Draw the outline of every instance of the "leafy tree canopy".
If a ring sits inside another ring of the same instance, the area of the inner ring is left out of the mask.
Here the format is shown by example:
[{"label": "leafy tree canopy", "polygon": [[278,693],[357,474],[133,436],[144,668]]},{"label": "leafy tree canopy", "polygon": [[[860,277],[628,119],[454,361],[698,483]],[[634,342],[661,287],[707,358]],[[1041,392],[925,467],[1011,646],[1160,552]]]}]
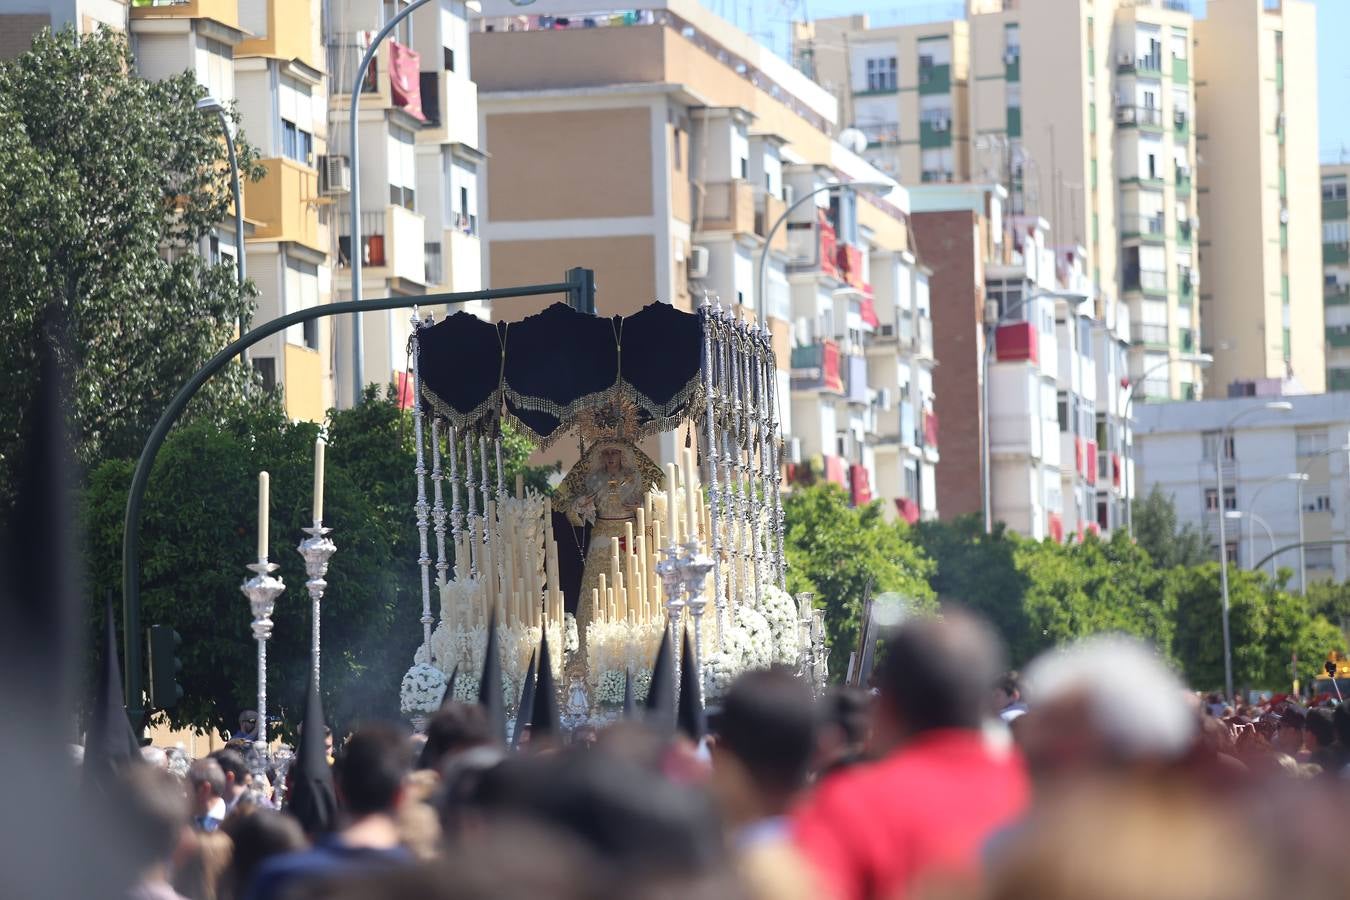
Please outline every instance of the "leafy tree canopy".
[{"label": "leafy tree canopy", "polygon": [[[57,349],[74,382],[69,411],[79,462],[91,467],[102,459],[133,456],[174,390],[231,337],[239,321],[252,313],[251,287],[240,290],[231,264],[213,264],[199,252],[211,228],[229,216],[228,162],[218,120],[195,111],[195,102],[206,94],[191,72],[154,82],[138,77],[123,36],[106,29],[82,36],[68,30],[38,35],[30,52],[0,66],[0,306],[6,313],[0,320],[0,386],[0,510],[8,507],[25,398],[33,393],[43,320],[53,318],[65,328]],[[199,413],[239,399],[247,379],[241,366],[212,381],[195,407]],[[238,145],[242,173],[257,177],[256,153],[241,136]]]},{"label": "leafy tree canopy", "polygon": [[1165,568],[1199,565],[1212,559],[1208,540],[1202,530],[1190,522],[1179,526],[1174,500],[1171,496],[1163,493],[1156,483],[1146,498],[1134,500],[1132,511],[1132,524],[1136,539],[1158,566]]}]

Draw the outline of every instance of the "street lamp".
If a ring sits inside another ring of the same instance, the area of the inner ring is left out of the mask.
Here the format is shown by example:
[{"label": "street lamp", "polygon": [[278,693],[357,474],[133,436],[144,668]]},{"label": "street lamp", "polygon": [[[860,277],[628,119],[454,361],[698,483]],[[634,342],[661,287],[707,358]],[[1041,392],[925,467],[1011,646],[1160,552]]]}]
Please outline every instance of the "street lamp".
[{"label": "street lamp", "polygon": [[[196,111],[216,115],[220,122],[227,146],[228,158],[231,171],[231,185],[233,197],[236,238],[237,281],[241,291],[245,282],[246,272],[244,245],[243,212],[240,179],[235,146],[224,106],[221,101],[211,95],[196,101]],[[242,321],[239,329],[242,336],[244,329]]]},{"label": "street lamp", "polygon": [[[349,132],[351,180],[350,202],[351,228],[349,258],[351,273],[351,300],[359,302],[362,298],[361,285],[363,253],[360,219],[360,173],[358,132],[360,95],[371,60],[385,37],[413,12],[426,4],[430,0],[415,0],[390,18],[369,43],[353,75],[349,110],[350,128]],[[353,315],[353,406],[359,406],[363,395],[364,377],[363,314],[359,312]]]},{"label": "street lamp", "polygon": [[[1131,420],[1133,403],[1142,390],[1147,379],[1153,372],[1170,367],[1174,362],[1192,364],[1199,368],[1206,368],[1213,363],[1213,355],[1206,353],[1197,354],[1179,354],[1174,361],[1171,357],[1144,370],[1137,381],[1131,385],[1130,392],[1126,400],[1124,415],[1127,425]],[[1128,537],[1133,538],[1133,522],[1131,496],[1132,478],[1132,441],[1125,443],[1126,454],[1125,491],[1126,499],[1125,510]]]},{"label": "street lamp", "polygon": [[1299,471],[1300,476],[1298,488],[1297,501],[1300,581],[1299,586],[1300,593],[1306,595],[1306,550],[1304,536],[1304,521],[1303,484],[1309,480],[1310,476],[1307,471],[1311,466],[1314,460],[1340,452],[1350,452],[1350,444],[1324,450],[1312,455],[1309,460]]},{"label": "street lamp", "polygon": [[871,194],[884,194],[897,187],[894,183],[886,181],[851,181],[826,184],[807,193],[790,204],[767,231],[760,253],[757,269],[755,298],[759,305],[759,313],[761,317],[767,315],[767,303],[765,295],[765,278],[770,245],[778,230],[785,224],[792,213],[819,194],[839,190],[859,191]]},{"label": "street lamp", "polygon": [[1031,302],[1044,298],[1051,298],[1067,301],[1075,310],[1090,299],[1087,295],[1071,292],[1040,290],[1024,297],[999,314],[993,302],[986,304],[984,328],[985,338],[980,367],[981,387],[981,465],[984,529],[986,534],[992,533],[992,512],[990,458],[989,361],[996,331],[1003,324],[1016,312]]},{"label": "street lamp", "polygon": [[1293,407],[1289,401],[1271,401],[1260,405],[1242,410],[1230,418],[1220,432],[1215,458],[1218,518],[1222,607],[1222,636],[1223,642],[1226,698],[1233,698],[1232,662],[1230,622],[1230,606],[1224,500],[1223,463],[1228,439],[1236,423],[1244,417],[1265,411],[1276,412],[1289,412]]},{"label": "street lamp", "polygon": [[1248,523],[1247,536],[1249,559],[1249,565],[1252,571],[1256,571],[1255,561],[1256,563],[1253,528],[1253,523],[1260,525],[1266,533],[1272,551],[1270,555],[1272,575],[1275,576],[1274,553],[1276,547],[1273,532],[1268,523],[1256,513],[1249,511],[1232,510],[1224,512],[1227,519],[1241,520],[1245,519]]}]

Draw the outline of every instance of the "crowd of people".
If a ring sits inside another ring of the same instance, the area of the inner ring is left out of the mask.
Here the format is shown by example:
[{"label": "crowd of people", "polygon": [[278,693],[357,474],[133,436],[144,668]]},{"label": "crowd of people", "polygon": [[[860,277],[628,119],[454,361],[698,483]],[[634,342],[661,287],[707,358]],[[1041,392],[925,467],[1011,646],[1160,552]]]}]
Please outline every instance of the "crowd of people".
[{"label": "crowd of people", "polygon": [[1344,895],[1350,882],[1350,855],[1344,854],[1350,791],[1350,707],[1303,708],[1287,697],[1248,709],[1189,692],[1149,647],[1121,636],[1100,636],[1045,654],[1019,675],[1007,672],[996,637],[978,618],[953,613],[908,621],[886,639],[869,690],[839,688],[818,699],[792,670],[772,669],[744,673],[706,718],[647,713],[586,734],[538,733],[512,750],[482,707],[449,701],[418,736],[402,725],[370,722],[306,755],[303,735],[292,772],[268,778],[230,747],[174,772],[159,752],[119,768],[105,785],[120,827],[135,838],[134,885],[123,895],[144,900],[439,898],[923,898],[927,900],[1184,900]]}]

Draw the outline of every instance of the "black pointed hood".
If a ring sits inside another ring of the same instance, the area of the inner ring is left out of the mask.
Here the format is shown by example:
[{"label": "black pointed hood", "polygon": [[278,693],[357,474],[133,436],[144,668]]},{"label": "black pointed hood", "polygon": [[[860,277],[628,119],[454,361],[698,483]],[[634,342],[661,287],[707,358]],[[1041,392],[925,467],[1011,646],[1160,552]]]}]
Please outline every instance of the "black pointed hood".
[{"label": "black pointed hood", "polygon": [[495,608],[490,619],[479,688],[479,704],[483,707],[488,719],[490,730],[497,742],[505,744],[506,736],[506,713],[504,699],[502,693],[502,673],[499,647],[496,612]]},{"label": "black pointed hood", "polygon": [[673,654],[669,631],[664,630],[657,656],[653,667],[650,686],[645,702],[648,720],[659,727],[666,728],[674,724],[675,712],[675,696],[673,662]]},{"label": "black pointed hood", "polygon": [[311,671],[301,736],[295,760],[290,769],[290,788],[286,805],[287,810],[297,818],[307,834],[314,835],[332,832],[337,826],[337,804],[331,767],[328,762],[325,737],[325,722],[320,694]]},{"label": "black pointed hood", "polygon": [[121,672],[111,598],[107,597],[104,607],[104,657],[97,683],[97,688],[86,738],[84,765],[86,781],[101,782],[122,767],[140,759],[139,744],[128,718],[123,699]]},{"label": "black pointed hood", "polygon": [[635,690],[632,669],[630,667],[625,669],[625,679],[622,709],[622,716],[624,720],[633,720],[636,716]]},{"label": "black pointed hood", "polygon": [[538,681],[532,704],[530,723],[532,742],[542,738],[556,735],[560,730],[560,718],[556,686],[554,681],[546,634],[541,640],[539,655]]},{"label": "black pointed hood", "polygon": [[698,668],[687,628],[682,633],[681,674],[677,702],[677,730],[697,744],[706,734],[706,719],[701,697]]},{"label": "black pointed hood", "polygon": [[525,725],[529,724],[532,716],[535,692],[536,658],[535,651],[532,650],[521,691],[520,700],[517,710],[515,725],[512,734],[510,747],[514,749],[518,747],[520,735]]},{"label": "black pointed hood", "polygon": [[445,709],[455,702],[454,695],[454,689],[459,669],[459,665],[457,662],[449,676],[446,689],[442,697],[439,705],[439,709]]}]

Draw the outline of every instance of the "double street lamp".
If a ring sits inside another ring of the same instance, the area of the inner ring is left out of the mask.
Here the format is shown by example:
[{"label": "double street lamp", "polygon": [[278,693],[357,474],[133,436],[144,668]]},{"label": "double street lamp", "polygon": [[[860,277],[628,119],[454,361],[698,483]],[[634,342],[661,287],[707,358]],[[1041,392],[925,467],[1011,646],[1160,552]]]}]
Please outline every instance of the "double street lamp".
[{"label": "double street lamp", "polygon": [[992,509],[989,390],[989,365],[996,332],[1002,325],[1014,321],[1013,316],[1029,303],[1045,298],[1064,300],[1075,310],[1090,299],[1087,295],[1070,292],[1039,290],[1024,297],[1012,304],[1000,314],[994,301],[986,302],[984,321],[984,343],[980,369],[981,393],[981,476],[984,520],[984,530],[986,534],[992,533],[993,519]]},{"label": "double street lamp", "polygon": [[[1148,377],[1158,370],[1171,367],[1174,363],[1189,363],[1201,368],[1206,368],[1213,363],[1213,355],[1206,353],[1197,354],[1180,354],[1174,359],[1170,357],[1146,368],[1132,385],[1124,407],[1124,418],[1127,424],[1131,422],[1132,408],[1135,400],[1144,389]],[[1128,536],[1133,538],[1133,522],[1131,489],[1133,485],[1132,472],[1132,440],[1125,443],[1126,454],[1125,477],[1125,517]]]},{"label": "double street lamp", "polygon": [[1226,531],[1225,493],[1223,471],[1228,442],[1232,439],[1233,429],[1237,422],[1248,416],[1262,412],[1289,412],[1293,407],[1289,401],[1270,401],[1259,406],[1247,408],[1232,416],[1221,429],[1215,455],[1216,483],[1216,504],[1218,512],[1219,551],[1222,603],[1222,630],[1225,683],[1225,696],[1231,699],[1233,695],[1232,657],[1230,623],[1230,604]]}]

